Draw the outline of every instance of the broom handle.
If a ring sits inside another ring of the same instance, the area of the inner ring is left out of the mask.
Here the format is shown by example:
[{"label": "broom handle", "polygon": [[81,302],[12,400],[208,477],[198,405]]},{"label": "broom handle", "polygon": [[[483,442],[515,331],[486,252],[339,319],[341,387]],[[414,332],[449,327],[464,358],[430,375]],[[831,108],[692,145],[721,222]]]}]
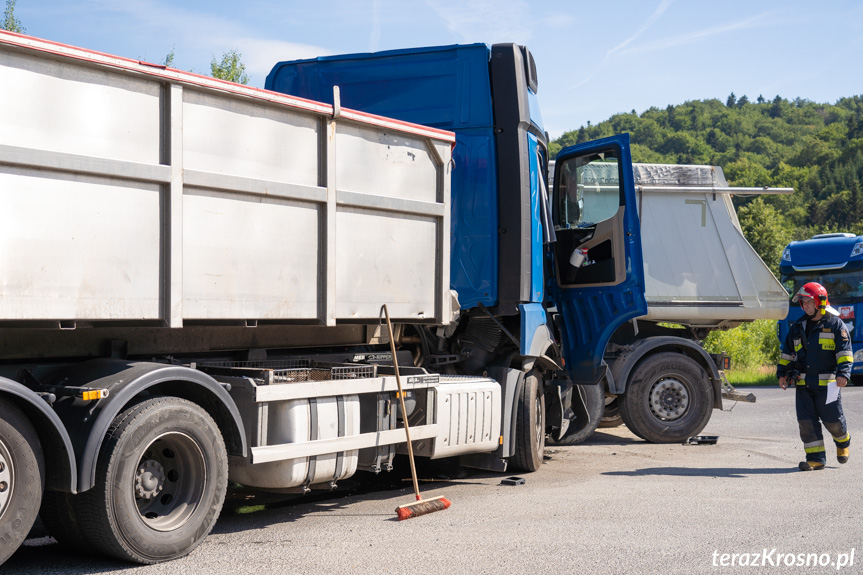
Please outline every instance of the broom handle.
[{"label": "broom handle", "polygon": [[398,391],[406,435],[410,466],[414,490],[417,500],[420,501],[421,497],[419,492],[417,475],[415,467],[412,445],[409,429],[408,420],[404,399],[404,394],[402,388],[396,354],[393,332],[386,304],[382,306],[385,315],[389,339]]}]

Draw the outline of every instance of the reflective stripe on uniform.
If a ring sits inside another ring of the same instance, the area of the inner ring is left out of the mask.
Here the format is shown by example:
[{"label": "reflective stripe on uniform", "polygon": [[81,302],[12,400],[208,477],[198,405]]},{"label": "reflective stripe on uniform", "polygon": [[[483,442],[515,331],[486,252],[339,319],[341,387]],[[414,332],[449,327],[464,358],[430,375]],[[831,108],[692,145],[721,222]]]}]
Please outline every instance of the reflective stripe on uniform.
[{"label": "reflective stripe on uniform", "polygon": [[837,443],[842,443],[850,440],[850,433],[846,433],[843,437],[838,437],[838,438],[834,436],[834,441]]},{"label": "reflective stripe on uniform", "polygon": [[823,373],[819,374],[819,386],[827,386],[831,383],[835,383],[836,379],[835,378],[835,373]]},{"label": "reflective stripe on uniform", "polygon": [[837,364],[848,362],[853,362],[853,355],[851,351],[841,351],[836,353],[836,360]]},{"label": "reflective stripe on uniform", "polygon": [[819,339],[831,339],[831,340],[835,338],[835,334],[831,332],[820,332],[819,335]]},{"label": "reflective stripe on uniform", "polygon": [[779,360],[778,364],[782,366],[785,366],[789,364],[791,360],[782,358],[784,359],[782,359]]},{"label": "reflective stripe on uniform", "polygon": [[822,452],[826,451],[823,440],[808,443],[804,443],[804,449],[805,453],[815,453]]}]

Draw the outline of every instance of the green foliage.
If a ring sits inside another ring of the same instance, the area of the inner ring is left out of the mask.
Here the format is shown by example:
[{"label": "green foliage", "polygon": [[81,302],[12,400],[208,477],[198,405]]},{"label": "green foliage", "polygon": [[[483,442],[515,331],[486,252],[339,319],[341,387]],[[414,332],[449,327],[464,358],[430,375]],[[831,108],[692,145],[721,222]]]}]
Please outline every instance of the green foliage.
[{"label": "green foliage", "polygon": [[769,320],[757,320],[726,331],[713,330],[704,342],[704,348],[710,353],[727,353],[731,359],[731,369],[752,369],[764,365],[775,365],[779,358],[779,343],[776,333],[776,322]]},{"label": "green foliage", "polygon": [[172,45],[171,51],[166,55],[162,64],[167,67],[174,67],[175,49]]},{"label": "green foliage", "polygon": [[725,373],[730,384],[735,387],[758,386],[778,386],[778,380],[775,373],[775,366],[763,366],[759,368],[747,368],[737,369],[733,368]]},{"label": "green foliage", "polygon": [[214,56],[211,62],[211,74],[213,77],[241,84],[248,84],[249,78],[245,71],[245,66],[241,61],[241,55],[237,50],[233,49],[224,53],[220,62],[216,61]]},{"label": "green foliage", "polygon": [[772,206],[765,203],[764,199],[760,197],[738,209],[738,218],[745,236],[752,246],[772,271],[775,276],[779,276],[779,264],[784,247],[791,241],[791,230],[786,218]]},{"label": "green foliage", "polygon": [[6,0],[6,6],[3,14],[3,18],[0,22],[0,29],[6,30],[11,32],[22,33],[22,34],[26,32],[25,28],[21,24],[20,20],[15,17],[14,11],[16,0]]}]

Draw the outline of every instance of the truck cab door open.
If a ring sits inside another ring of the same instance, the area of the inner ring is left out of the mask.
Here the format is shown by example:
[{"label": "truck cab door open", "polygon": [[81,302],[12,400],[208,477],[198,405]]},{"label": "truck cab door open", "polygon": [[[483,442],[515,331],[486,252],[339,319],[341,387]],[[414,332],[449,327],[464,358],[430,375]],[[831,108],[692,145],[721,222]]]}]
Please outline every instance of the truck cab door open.
[{"label": "truck cab door open", "polygon": [[564,357],[569,374],[575,384],[598,384],[607,371],[602,354],[612,334],[624,323],[647,313],[640,234],[628,133],[566,148],[557,156],[553,189],[553,214],[557,240],[553,245],[554,274],[552,290],[558,311]]}]

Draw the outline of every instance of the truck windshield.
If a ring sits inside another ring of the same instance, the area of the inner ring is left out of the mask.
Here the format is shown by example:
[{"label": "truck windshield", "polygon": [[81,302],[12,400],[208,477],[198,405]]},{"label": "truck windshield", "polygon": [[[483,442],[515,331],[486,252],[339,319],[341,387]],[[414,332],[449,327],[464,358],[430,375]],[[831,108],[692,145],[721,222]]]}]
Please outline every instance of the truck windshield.
[{"label": "truck windshield", "polygon": [[845,304],[863,301],[863,269],[849,270],[843,269],[841,270],[820,270],[808,272],[799,272],[792,274],[783,274],[781,280],[784,287],[791,295],[795,294],[803,285],[809,282],[817,282],[825,286],[831,304]]},{"label": "truck windshield", "polygon": [[583,228],[592,226],[611,217],[617,213],[620,205],[620,194],[619,160],[613,150],[585,157],[581,156],[563,162],[557,169],[561,169],[558,204],[562,228]]}]

